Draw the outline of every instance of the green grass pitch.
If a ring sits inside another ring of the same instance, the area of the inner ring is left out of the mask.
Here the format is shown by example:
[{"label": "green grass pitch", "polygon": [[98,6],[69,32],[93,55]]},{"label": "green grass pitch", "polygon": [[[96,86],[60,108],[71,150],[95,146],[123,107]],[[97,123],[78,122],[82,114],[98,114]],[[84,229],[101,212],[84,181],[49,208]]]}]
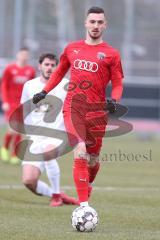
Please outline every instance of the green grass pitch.
[{"label": "green grass pitch", "polygon": [[[101,157],[101,170],[97,177],[94,190],[89,204],[96,209],[99,215],[99,224],[94,233],[78,233],[71,227],[70,217],[75,206],[64,206],[57,208],[53,208],[49,207],[49,198],[35,196],[21,186],[21,166],[13,166],[0,162],[0,239],[5,240],[49,240],[96,239],[101,240],[105,239],[110,240],[160,240],[160,168],[159,143],[158,139],[141,141],[137,139],[135,134],[131,133],[124,136],[113,138],[107,138],[104,140]],[[61,172],[61,184],[67,193],[76,196],[72,176],[72,152],[67,155],[62,157],[59,161]],[[120,159],[119,152],[124,153],[129,157],[126,160]],[[41,177],[46,180],[45,176]],[[141,160],[137,156],[141,156]]]}]

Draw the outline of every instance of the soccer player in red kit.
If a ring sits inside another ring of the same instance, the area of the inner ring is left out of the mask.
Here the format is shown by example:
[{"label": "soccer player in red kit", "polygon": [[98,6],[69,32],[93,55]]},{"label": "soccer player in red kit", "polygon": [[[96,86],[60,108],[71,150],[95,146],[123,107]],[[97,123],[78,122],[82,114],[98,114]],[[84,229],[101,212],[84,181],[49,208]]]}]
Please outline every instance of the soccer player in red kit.
[{"label": "soccer player in red kit", "polygon": [[[24,83],[29,80],[34,78],[35,76],[35,71],[33,67],[29,65],[28,64],[29,54],[29,50],[26,48],[21,48],[18,52],[16,58],[16,62],[9,65],[8,65],[4,71],[2,78],[2,84],[1,88],[2,94],[2,110],[4,111],[6,120],[9,121],[9,119],[11,115],[19,105],[22,91]],[[3,145],[1,149],[1,157],[3,161],[9,161],[9,149],[11,144],[13,144],[13,149],[12,149],[10,162],[13,164],[18,164],[19,160],[16,156],[15,152],[15,148],[17,144],[20,140],[21,135],[8,128],[4,138],[4,142]]]},{"label": "soccer player in red kit", "polygon": [[[68,44],[60,58],[60,62],[55,72],[51,76],[49,81],[42,92],[36,94],[33,99],[33,103],[37,103],[46,96],[46,94],[58,84],[69,69],[71,69],[70,83],[65,101],[63,110],[64,120],[68,135],[70,144],[75,147],[74,150],[74,158],[73,175],[76,188],[80,203],[81,206],[88,206],[88,200],[92,189],[91,185],[96,176],[100,166],[99,159],[99,155],[102,144],[102,139],[105,133],[105,129],[107,124],[107,112],[105,111],[106,101],[106,88],[110,81],[112,85],[111,99],[108,102],[109,111],[112,112],[116,111],[116,104],[121,98],[123,88],[122,84],[123,74],[119,52],[102,40],[102,32],[106,29],[107,25],[105,14],[103,9],[98,7],[93,7],[88,10],[85,22],[86,34],[86,39]],[[77,140],[73,139],[69,133],[73,134]]]}]

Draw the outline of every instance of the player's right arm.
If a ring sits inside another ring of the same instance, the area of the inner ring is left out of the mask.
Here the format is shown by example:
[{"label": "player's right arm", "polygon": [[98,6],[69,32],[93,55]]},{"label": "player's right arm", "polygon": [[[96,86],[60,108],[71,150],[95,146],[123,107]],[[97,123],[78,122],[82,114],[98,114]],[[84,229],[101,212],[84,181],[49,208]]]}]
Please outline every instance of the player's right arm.
[{"label": "player's right arm", "polygon": [[3,111],[8,111],[10,107],[9,102],[8,90],[10,78],[10,70],[9,65],[4,71],[2,78],[1,93],[2,91],[2,107]]},{"label": "player's right arm", "polygon": [[50,78],[44,89],[39,93],[35,94],[33,98],[33,103],[35,104],[39,102],[40,100],[44,99],[47,94],[48,93],[59,84],[69,69],[70,67],[70,63],[67,54],[67,49],[66,47],[63,54],[62,54],[60,58],[60,62],[56,69],[52,74],[50,77]]}]

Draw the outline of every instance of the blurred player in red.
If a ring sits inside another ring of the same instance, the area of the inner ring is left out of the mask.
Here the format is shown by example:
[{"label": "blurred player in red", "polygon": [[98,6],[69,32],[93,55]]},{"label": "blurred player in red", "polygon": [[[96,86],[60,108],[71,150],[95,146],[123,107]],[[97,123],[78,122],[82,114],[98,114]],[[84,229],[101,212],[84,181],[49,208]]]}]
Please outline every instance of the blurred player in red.
[{"label": "blurred player in red", "polygon": [[[60,62],[55,72],[51,76],[49,81],[43,91],[35,95],[32,102],[36,103],[45,98],[46,94],[58,84],[69,69],[71,67],[71,73],[70,82],[66,98],[64,104],[63,112],[65,125],[68,133],[70,145],[74,146],[74,158],[73,175],[76,188],[80,203],[81,206],[88,206],[88,201],[92,188],[91,184],[92,184],[96,176],[100,166],[99,159],[99,155],[102,144],[102,139],[105,134],[105,130],[107,123],[107,116],[108,112],[105,111],[106,103],[106,88],[110,81],[112,85],[111,99],[107,101],[110,112],[115,112],[117,104],[121,97],[123,89],[122,82],[123,74],[119,52],[107,43],[103,41],[102,34],[107,26],[107,20],[103,9],[98,7],[93,7],[88,10],[85,22],[86,34],[86,39],[68,44],[60,58]],[[69,136],[69,132],[76,136],[76,140]]]},{"label": "blurred player in red", "polygon": [[[29,50],[26,48],[21,48],[18,52],[16,56],[16,62],[9,65],[8,65],[4,71],[2,78],[2,84],[1,88],[2,96],[2,110],[4,111],[6,120],[9,121],[9,119],[12,113],[18,106],[20,102],[21,95],[24,83],[29,80],[34,78],[35,76],[35,71],[33,67],[29,65],[28,66],[29,54]],[[4,137],[4,142],[2,147],[1,148],[1,157],[2,161],[6,162],[10,161],[11,164],[18,164],[19,160],[16,156],[15,152],[15,148],[21,137],[20,134],[17,133],[12,130],[8,127],[7,131]],[[11,159],[9,150],[11,147]]]}]

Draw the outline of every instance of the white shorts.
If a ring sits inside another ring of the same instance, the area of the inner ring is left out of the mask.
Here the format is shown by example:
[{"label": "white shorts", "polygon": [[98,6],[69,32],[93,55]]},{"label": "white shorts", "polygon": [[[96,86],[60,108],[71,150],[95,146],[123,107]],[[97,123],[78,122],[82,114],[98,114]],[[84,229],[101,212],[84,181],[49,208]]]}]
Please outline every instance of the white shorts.
[{"label": "white shorts", "polygon": [[47,147],[51,145],[55,146],[53,147],[55,148],[59,146],[62,142],[63,140],[51,138],[50,137],[46,137],[34,136],[35,137],[31,137],[31,139],[33,142],[30,148],[30,151],[35,154],[42,153],[44,153],[45,152]]},{"label": "white shorts", "polygon": [[35,166],[36,167],[40,170],[41,174],[42,174],[45,169],[45,166],[44,161],[22,161],[22,166],[27,165]]},{"label": "white shorts", "polygon": [[40,171],[42,173],[44,171],[45,167],[43,156],[43,155],[46,151],[46,148],[53,145],[54,147],[55,148],[59,146],[62,142],[62,140],[56,139],[51,138],[47,137],[33,136],[35,137],[31,137],[31,139],[33,142],[30,148],[31,153],[36,154],[41,154],[42,152],[42,158],[37,161],[32,161],[32,159],[27,159],[27,161],[22,161],[22,166],[27,165],[31,165],[37,167]]}]

